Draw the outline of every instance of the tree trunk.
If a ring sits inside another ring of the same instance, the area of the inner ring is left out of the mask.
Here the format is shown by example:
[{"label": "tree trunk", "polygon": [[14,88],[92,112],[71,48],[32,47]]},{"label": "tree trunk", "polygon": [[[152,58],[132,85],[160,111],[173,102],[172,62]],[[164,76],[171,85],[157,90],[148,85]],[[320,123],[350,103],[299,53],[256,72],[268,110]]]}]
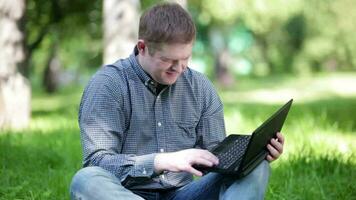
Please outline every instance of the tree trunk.
[{"label": "tree trunk", "polygon": [[43,84],[42,84],[44,88],[47,93],[53,93],[57,91],[59,86],[59,82],[60,74],[62,68],[62,64],[58,54],[58,46],[57,42],[54,42],[51,47],[47,62],[46,67],[43,74]]},{"label": "tree trunk", "polygon": [[224,87],[228,87],[232,86],[235,82],[234,77],[229,71],[229,66],[231,63],[231,57],[230,53],[227,48],[226,42],[224,38],[222,30],[218,27],[214,27],[212,28],[211,28],[209,33],[210,43],[214,55],[215,65],[215,77],[214,77],[218,82],[220,86]]},{"label": "tree trunk", "polygon": [[117,59],[126,57],[130,55],[138,38],[138,32],[139,10],[140,4],[139,0],[103,0],[104,38],[104,64],[114,63]]},{"label": "tree trunk", "polygon": [[227,49],[223,49],[225,50],[218,52],[215,56],[215,63],[216,77],[219,84],[221,86],[227,88],[225,87],[230,87],[234,85],[235,81],[233,75],[229,72],[230,58],[230,54]]},{"label": "tree trunk", "polygon": [[24,38],[23,26],[21,26],[21,22],[24,16],[25,6],[25,0],[0,0],[0,77],[0,129],[7,128],[13,128],[17,129],[26,127],[28,125],[30,117],[30,95],[31,97],[30,85],[28,81],[19,71],[20,68],[25,60],[25,53],[23,40]]}]

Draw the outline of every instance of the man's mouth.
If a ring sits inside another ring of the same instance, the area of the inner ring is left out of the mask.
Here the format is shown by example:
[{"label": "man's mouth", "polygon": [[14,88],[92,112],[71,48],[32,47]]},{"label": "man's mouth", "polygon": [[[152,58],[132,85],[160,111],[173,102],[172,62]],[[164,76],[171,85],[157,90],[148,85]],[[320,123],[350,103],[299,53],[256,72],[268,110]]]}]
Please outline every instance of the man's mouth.
[{"label": "man's mouth", "polygon": [[166,71],[166,72],[169,76],[173,76],[178,74],[178,72],[174,71]]}]

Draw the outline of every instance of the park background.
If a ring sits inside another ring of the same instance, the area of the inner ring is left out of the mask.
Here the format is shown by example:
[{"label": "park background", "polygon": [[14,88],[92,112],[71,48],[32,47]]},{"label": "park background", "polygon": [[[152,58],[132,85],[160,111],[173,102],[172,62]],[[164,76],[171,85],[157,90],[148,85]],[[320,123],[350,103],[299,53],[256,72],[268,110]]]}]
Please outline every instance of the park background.
[{"label": "park background", "polygon": [[[287,100],[293,98],[294,102],[283,129],[286,139],[284,155],[271,165],[272,173],[266,199],[356,199],[356,11],[356,3],[352,0],[273,0],[269,1],[259,0],[191,0],[177,2],[189,10],[197,26],[198,32],[190,67],[204,73],[213,81],[223,101],[227,133],[249,133]],[[71,178],[80,167],[82,157],[77,115],[81,94],[88,80],[102,64],[112,62],[131,53],[136,36],[139,16],[144,9],[160,1],[146,0],[91,0],[0,0],[0,199],[69,199],[68,190]]]}]

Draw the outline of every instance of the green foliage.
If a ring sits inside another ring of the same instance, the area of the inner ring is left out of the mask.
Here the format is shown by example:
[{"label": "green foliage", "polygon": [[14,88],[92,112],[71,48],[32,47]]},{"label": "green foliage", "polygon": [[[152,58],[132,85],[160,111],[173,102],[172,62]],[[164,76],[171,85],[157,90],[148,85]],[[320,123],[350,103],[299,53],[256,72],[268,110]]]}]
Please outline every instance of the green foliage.
[{"label": "green foliage", "polygon": [[[253,76],[261,76],[284,73],[294,73],[302,75],[325,71],[348,71],[356,69],[356,40],[354,36],[356,29],[354,25],[356,18],[356,8],[352,0],[327,1],[317,0],[267,1],[253,0],[242,1],[192,0],[188,2],[188,8],[193,17],[198,29],[197,42],[200,47],[194,49],[194,55],[196,60],[205,65],[204,70],[212,78],[214,74],[215,54],[223,48],[229,49],[232,58],[229,64],[231,73],[244,74],[249,74]],[[59,48],[59,54],[64,68],[79,74],[100,66],[102,61],[102,1],[92,1],[91,3],[81,0],[70,1],[66,0],[61,1],[29,0],[27,4],[27,17],[26,22],[27,44],[32,51],[31,69],[32,75],[31,80],[39,80],[48,61],[49,49],[53,48],[53,44],[57,44]],[[161,1],[155,0],[141,1],[141,11]]]},{"label": "green foliage", "polygon": [[[189,6],[199,27],[204,27],[204,31],[209,32],[216,29],[220,30],[221,37],[225,38],[225,46],[231,45],[231,42],[239,38],[236,33],[233,38],[227,37],[234,29],[234,27],[244,26],[253,36],[253,45],[243,51],[238,53],[232,52],[232,57],[236,60],[232,63],[237,63],[241,57],[251,63],[253,75],[268,75],[274,73],[289,73],[306,74],[323,71],[352,70],[356,69],[354,54],[356,54],[356,38],[353,36],[356,29],[353,23],[356,19],[356,8],[351,0],[329,1],[316,0],[310,1],[303,0],[283,1],[261,1],[257,0],[239,1],[212,1],[197,0],[189,2]],[[212,38],[204,44],[209,48],[205,48],[207,53],[215,48],[221,49],[220,45],[212,44],[211,46]],[[203,35],[199,34],[198,39]],[[231,65],[231,68],[238,66]]]},{"label": "green foliage", "polygon": [[55,48],[55,53],[59,56],[62,67],[66,70],[72,71],[72,73],[84,73],[94,66],[97,67],[101,65],[102,55],[102,1],[94,1],[89,3],[81,0],[71,1],[57,1],[31,0],[27,1],[26,14],[26,24],[25,28],[27,33],[26,43],[28,48],[30,59],[29,65],[30,73],[30,77],[33,85],[38,86],[41,81],[43,72],[47,64],[53,50]]}]

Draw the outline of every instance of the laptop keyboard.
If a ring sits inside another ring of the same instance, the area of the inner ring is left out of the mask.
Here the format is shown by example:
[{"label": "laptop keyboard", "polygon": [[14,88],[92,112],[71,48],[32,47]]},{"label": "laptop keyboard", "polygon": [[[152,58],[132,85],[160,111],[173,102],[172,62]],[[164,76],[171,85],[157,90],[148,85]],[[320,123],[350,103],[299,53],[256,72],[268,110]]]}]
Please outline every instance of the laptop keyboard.
[{"label": "laptop keyboard", "polygon": [[246,136],[248,137],[242,137],[236,140],[229,144],[228,150],[224,152],[222,152],[217,155],[216,155],[219,159],[219,164],[215,167],[222,169],[228,169],[236,160],[240,160],[237,162],[241,162],[241,159],[244,154],[246,149],[249,142],[250,136]]}]

